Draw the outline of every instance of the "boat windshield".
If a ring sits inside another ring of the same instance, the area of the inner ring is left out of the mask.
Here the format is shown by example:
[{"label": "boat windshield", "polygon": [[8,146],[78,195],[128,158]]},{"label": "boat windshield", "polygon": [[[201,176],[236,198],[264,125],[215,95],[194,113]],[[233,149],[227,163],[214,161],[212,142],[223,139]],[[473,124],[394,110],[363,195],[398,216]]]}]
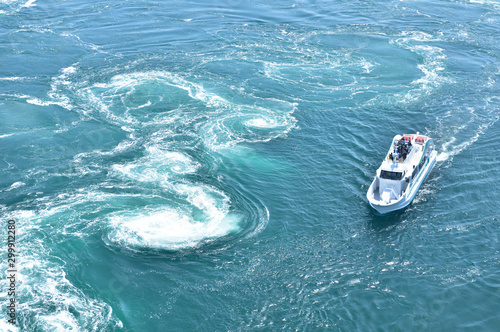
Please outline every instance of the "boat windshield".
[{"label": "boat windshield", "polygon": [[380,177],[384,179],[395,180],[401,180],[403,173],[399,172],[395,172],[382,170],[381,171]]}]

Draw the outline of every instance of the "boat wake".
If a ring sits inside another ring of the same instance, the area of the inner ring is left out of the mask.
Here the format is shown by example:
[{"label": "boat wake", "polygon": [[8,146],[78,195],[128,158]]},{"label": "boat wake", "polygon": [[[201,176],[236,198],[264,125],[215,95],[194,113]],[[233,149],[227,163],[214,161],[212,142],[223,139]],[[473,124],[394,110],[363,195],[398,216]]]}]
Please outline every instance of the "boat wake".
[{"label": "boat wake", "polygon": [[[438,156],[437,161],[442,162],[452,162],[454,157],[469,149],[469,147],[475,143],[487,132],[489,128],[495,125],[499,121],[500,117],[489,105],[499,101],[495,98],[495,102],[490,96],[486,101],[484,109],[477,109],[469,107],[462,110],[448,111],[444,116],[437,118],[438,126],[441,129],[440,133],[442,144],[441,152]],[[461,114],[459,117],[457,113]]]}]

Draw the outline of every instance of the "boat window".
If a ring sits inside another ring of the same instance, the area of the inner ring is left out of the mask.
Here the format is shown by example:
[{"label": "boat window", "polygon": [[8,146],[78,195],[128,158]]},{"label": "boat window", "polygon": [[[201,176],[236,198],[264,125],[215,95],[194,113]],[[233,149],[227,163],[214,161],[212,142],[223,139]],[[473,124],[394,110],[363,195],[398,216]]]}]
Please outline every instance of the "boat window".
[{"label": "boat window", "polygon": [[414,168],[412,175],[412,179],[414,179],[418,173],[419,171],[419,167],[415,167],[417,168]]},{"label": "boat window", "polygon": [[395,180],[401,180],[403,173],[399,172],[386,171],[382,170],[381,171],[380,177],[384,179]]},{"label": "boat window", "polygon": [[427,160],[427,156],[424,156],[421,160],[419,164],[419,168],[422,169]]}]

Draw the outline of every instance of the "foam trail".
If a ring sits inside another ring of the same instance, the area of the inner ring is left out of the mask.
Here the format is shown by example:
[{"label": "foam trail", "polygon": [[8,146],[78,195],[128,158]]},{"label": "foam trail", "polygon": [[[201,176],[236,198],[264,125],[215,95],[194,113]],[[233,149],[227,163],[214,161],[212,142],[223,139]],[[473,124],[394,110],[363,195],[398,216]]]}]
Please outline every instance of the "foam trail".
[{"label": "foam trail", "polygon": [[[43,233],[44,223],[62,210],[66,212],[70,206],[66,205],[51,209],[47,209],[36,214],[31,211],[25,211],[19,210],[11,214],[11,218],[15,219],[18,225],[22,226],[22,232],[16,236],[18,242],[23,244],[22,256],[19,257],[17,278],[18,282],[16,296],[18,303],[17,309],[20,314],[17,323],[22,330],[32,329],[37,330],[78,330],[82,328],[89,330],[105,330],[112,327],[118,328],[123,327],[122,323],[113,316],[112,308],[107,304],[97,299],[90,298],[70,282],[66,277],[65,267],[66,263],[59,257],[53,255],[50,248],[46,247],[46,242],[42,241],[37,237]],[[51,230],[51,237],[59,239],[61,234],[57,231]],[[4,301],[7,294],[3,293],[0,296]],[[71,264],[77,264],[77,259],[71,261]],[[61,229],[59,226],[53,229]]]},{"label": "foam trail", "polygon": [[25,8],[32,7],[36,6],[35,2],[37,1],[35,0],[29,0],[20,7],[23,7]]},{"label": "foam trail", "polygon": [[437,155],[437,159],[436,160],[440,162],[445,161],[451,156],[449,154],[445,152],[442,152]]},{"label": "foam trail", "polygon": [[456,145],[451,145],[457,140],[453,137],[447,142],[443,144],[443,150],[438,156],[438,161],[445,161],[451,159],[455,156],[468,149],[468,147],[475,143],[484,133],[489,127],[495,123],[498,119],[493,122],[484,124],[479,126],[476,130],[473,137],[466,141]]},{"label": "foam trail", "polygon": [[120,164],[113,165],[113,169],[121,175],[139,182],[148,182],[159,183],[166,187],[171,187],[169,180],[172,176],[193,173],[200,167],[199,163],[193,160],[186,155],[179,152],[164,150],[156,146],[148,146],[146,150],[147,155],[136,162],[129,163],[124,165]]},{"label": "foam trail", "polygon": [[3,319],[0,319],[0,330],[6,332],[18,332],[19,330],[20,329],[16,326],[10,323],[5,319],[1,318]]},{"label": "foam trail", "polygon": [[[453,157],[461,153],[466,150],[475,143],[485,134],[488,129],[498,122],[500,115],[497,114],[496,107],[491,108],[491,104],[495,102],[497,98],[487,98],[480,112],[474,108],[466,107],[464,113],[461,109],[454,112],[449,111],[444,116],[437,119],[440,128],[445,128],[439,133],[447,138],[442,147],[441,152],[438,156],[439,161],[453,160]],[[459,139],[460,135],[465,133],[466,138],[463,142]],[[455,119],[459,119],[459,124],[455,123]],[[460,115],[454,114],[462,111]],[[469,134],[466,132],[472,132]]]},{"label": "foam trail", "polygon": [[19,181],[14,183],[9,187],[9,188],[4,191],[10,191],[21,187],[27,184],[24,183]]},{"label": "foam trail", "polygon": [[22,81],[26,79],[25,77],[0,77],[0,81]]},{"label": "foam trail", "polygon": [[390,42],[406,49],[422,57],[424,61],[416,66],[425,75],[414,81],[410,84],[415,87],[402,96],[405,103],[414,101],[418,99],[423,95],[427,95],[445,83],[451,83],[454,81],[445,75],[445,64],[446,56],[441,48],[429,45],[426,43],[433,42],[440,40],[429,34],[421,31],[404,31],[398,39]]},{"label": "foam trail", "polygon": [[37,1],[35,0],[22,1],[12,0],[2,0],[0,3],[3,4],[7,5],[9,10],[5,11],[6,10],[0,10],[0,14],[12,15],[26,8],[28,8],[36,6],[35,2]]}]

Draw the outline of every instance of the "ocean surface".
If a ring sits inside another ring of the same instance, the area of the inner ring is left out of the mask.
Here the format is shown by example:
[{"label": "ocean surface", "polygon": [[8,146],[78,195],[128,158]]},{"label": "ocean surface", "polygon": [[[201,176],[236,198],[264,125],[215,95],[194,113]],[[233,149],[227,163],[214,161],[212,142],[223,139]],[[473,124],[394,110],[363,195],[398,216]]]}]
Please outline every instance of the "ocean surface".
[{"label": "ocean surface", "polygon": [[[412,1],[240,0],[199,1],[111,0],[0,0],[0,204],[2,272],[7,270],[7,220],[16,220],[17,287],[17,325],[7,323],[8,279],[0,281],[0,331],[499,331],[500,326],[500,193],[497,182],[500,177],[500,2],[487,0]],[[433,137],[439,154],[437,163],[410,207],[395,213],[380,216],[369,206],[365,194],[395,134],[418,132]]]}]

